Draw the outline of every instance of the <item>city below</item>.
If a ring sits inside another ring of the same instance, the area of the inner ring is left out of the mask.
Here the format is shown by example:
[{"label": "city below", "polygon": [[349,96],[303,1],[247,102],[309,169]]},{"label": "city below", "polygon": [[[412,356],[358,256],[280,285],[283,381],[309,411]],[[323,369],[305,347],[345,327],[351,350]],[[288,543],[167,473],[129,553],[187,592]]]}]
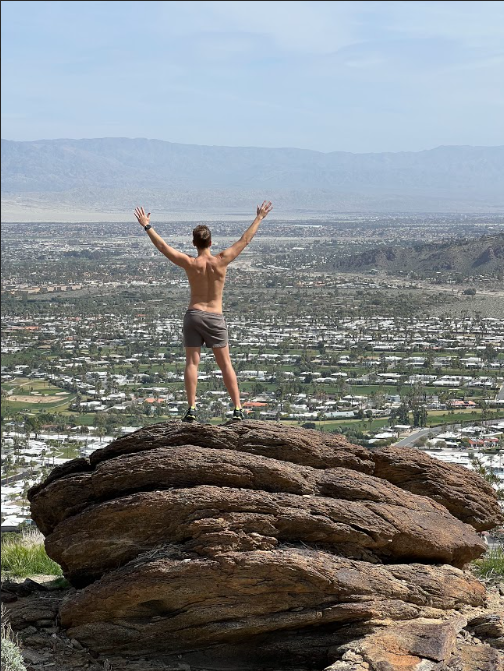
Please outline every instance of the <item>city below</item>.
[{"label": "city below", "polygon": [[[345,434],[350,441],[372,448],[392,444],[423,450],[438,458],[486,473],[497,489],[504,483],[504,293],[502,283],[504,264],[494,240],[502,233],[503,220],[495,216],[383,215],[369,218],[355,216],[265,223],[254,241],[230,268],[224,296],[231,350],[247,419],[259,419]],[[47,224],[2,224],[2,530],[15,531],[30,522],[26,491],[57,465],[99,449],[117,437],[151,423],[180,419],[186,408],[183,373],[185,360],[181,337],[182,320],[189,294],[185,273],[162,257],[137,227],[132,224]],[[197,412],[199,422],[223,423],[233,411],[212,353],[203,349],[199,374]],[[195,222],[160,223],[156,229],[174,246],[191,254],[190,233]],[[226,246],[242,235],[244,222],[211,222],[216,249]],[[467,260],[465,241],[472,237],[492,250],[479,252],[488,262]],[[429,244],[429,253],[450,263],[413,262]],[[390,258],[412,258],[411,263],[390,266]]]}]

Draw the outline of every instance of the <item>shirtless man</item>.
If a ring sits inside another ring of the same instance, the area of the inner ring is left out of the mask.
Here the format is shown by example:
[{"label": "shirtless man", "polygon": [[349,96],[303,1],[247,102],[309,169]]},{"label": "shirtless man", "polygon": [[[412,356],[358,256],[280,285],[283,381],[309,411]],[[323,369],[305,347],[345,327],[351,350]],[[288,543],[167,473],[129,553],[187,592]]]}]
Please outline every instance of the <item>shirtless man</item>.
[{"label": "shirtless man", "polygon": [[197,256],[193,257],[176,250],[165,242],[155,231],[150,223],[150,213],[146,214],[143,207],[137,207],[134,212],[136,219],[148,234],[155,247],[172,262],[185,270],[190,286],[191,293],[190,302],[183,322],[183,335],[186,354],[186,363],[184,375],[185,387],[189,407],[182,420],[186,422],[196,421],[196,391],[201,349],[202,344],[212,348],[215,359],[222,373],[224,382],[234,407],[233,419],[244,420],[236,375],[230,360],[227,326],[222,311],[222,296],[228,266],[245,248],[251,241],[256,233],[262,220],[268,215],[272,208],[271,202],[264,201],[262,205],[257,207],[257,215],[253,222],[237,242],[225,250],[215,255],[211,254],[210,248],[212,244],[210,229],[204,225],[197,226],[193,231],[193,243],[197,251]]}]

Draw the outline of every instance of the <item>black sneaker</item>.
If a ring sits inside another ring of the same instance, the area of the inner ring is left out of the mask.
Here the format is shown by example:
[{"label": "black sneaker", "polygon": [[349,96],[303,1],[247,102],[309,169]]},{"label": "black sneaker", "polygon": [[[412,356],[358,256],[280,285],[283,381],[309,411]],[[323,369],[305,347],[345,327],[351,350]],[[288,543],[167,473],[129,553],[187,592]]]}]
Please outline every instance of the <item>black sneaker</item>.
[{"label": "black sneaker", "polygon": [[188,408],[188,409],[183,417],[181,421],[184,422],[195,422],[196,420],[196,413],[195,408]]},{"label": "black sneaker", "polygon": [[234,420],[241,421],[245,419],[245,416],[242,409],[241,408],[239,409],[235,408],[233,412],[232,419]]}]

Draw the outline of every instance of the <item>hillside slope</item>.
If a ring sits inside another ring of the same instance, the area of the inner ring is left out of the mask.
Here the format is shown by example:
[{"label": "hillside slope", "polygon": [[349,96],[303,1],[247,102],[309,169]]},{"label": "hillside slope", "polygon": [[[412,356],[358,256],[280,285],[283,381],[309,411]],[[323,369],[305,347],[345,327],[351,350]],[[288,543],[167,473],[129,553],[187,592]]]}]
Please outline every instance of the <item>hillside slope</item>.
[{"label": "hillside slope", "polygon": [[335,260],[332,268],[344,271],[363,271],[375,269],[395,274],[412,272],[421,275],[430,275],[434,273],[458,273],[463,276],[479,274],[495,275],[504,271],[504,233],[489,236],[437,243],[416,244],[412,246],[381,246]]}]

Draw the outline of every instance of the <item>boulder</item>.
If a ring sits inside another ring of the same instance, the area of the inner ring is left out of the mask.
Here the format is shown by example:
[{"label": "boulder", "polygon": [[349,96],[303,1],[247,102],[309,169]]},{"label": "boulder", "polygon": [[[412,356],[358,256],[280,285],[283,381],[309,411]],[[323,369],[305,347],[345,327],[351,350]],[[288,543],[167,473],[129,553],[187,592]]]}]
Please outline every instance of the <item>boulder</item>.
[{"label": "boulder", "polygon": [[377,627],[370,633],[363,632],[360,638],[349,643],[344,643],[330,652],[340,658],[323,671],[502,671],[504,660],[498,651],[487,645],[478,643],[475,639],[464,640],[458,633],[467,621],[463,617],[457,616],[443,620],[436,620],[421,618]]},{"label": "boulder", "polygon": [[415,621],[396,623],[377,631],[363,640],[359,646],[359,651],[364,659],[374,668],[378,669],[395,668],[404,671],[417,671],[423,660],[448,663],[455,650],[458,632],[465,623],[464,619],[459,617],[451,620],[427,620],[420,618]]},{"label": "boulder", "polygon": [[[94,499],[89,496],[87,507],[76,515],[74,505],[45,541],[48,554],[61,565],[71,582],[81,584],[95,579],[111,568],[125,563],[140,553],[167,543],[177,544],[178,550],[209,557],[229,551],[268,550],[286,543],[322,544],[338,554],[370,561],[396,560],[448,562],[459,567],[481,554],[484,544],[472,528],[453,517],[441,506],[427,498],[409,494],[372,477],[342,469],[319,472],[304,466],[289,479],[289,466],[282,474],[280,462],[250,455],[234,455],[226,461],[226,451],[205,450],[214,460],[214,473],[195,452],[204,449],[188,447],[169,450],[158,448],[146,455],[123,458],[124,463],[108,462],[89,477]],[[57,499],[65,500],[65,489],[73,490],[73,484],[67,479],[60,482]],[[148,490],[129,494],[138,475],[138,484],[143,482]],[[161,464],[171,462],[170,453],[181,466],[174,472]],[[198,481],[219,481],[242,486],[201,485]],[[111,467],[120,470],[115,486]],[[117,489],[125,482],[124,496]],[[281,491],[298,488],[299,494]],[[52,482],[49,489],[56,490],[57,484]]]},{"label": "boulder", "polygon": [[375,463],[374,475],[410,492],[429,497],[445,506],[452,515],[469,524],[479,531],[487,530],[496,527],[502,520],[502,511],[496,502],[494,489],[476,473],[462,466],[443,462],[415,449],[395,446],[391,446],[373,452],[373,459]]},{"label": "boulder", "polygon": [[419,615],[424,607],[440,610],[452,609],[465,604],[482,605],[485,591],[482,585],[451,566],[437,567],[413,564],[382,565],[345,559],[325,552],[302,548],[286,548],[266,551],[228,552],[213,558],[173,558],[170,548],[141,556],[77,593],[64,604],[61,610],[61,622],[71,636],[102,652],[121,649],[143,654],[154,648],[160,651],[186,651],[223,642],[247,641],[262,634],[337,623],[346,623],[374,618],[410,619]]},{"label": "boulder", "polygon": [[[61,622],[72,638],[99,652],[130,655],[195,653],[207,650],[219,658],[254,659],[266,666],[268,659],[327,659],[327,649],[352,637],[348,631],[373,623],[398,623],[428,617],[442,620],[446,611],[484,604],[485,588],[462,568],[486,549],[476,530],[492,528],[501,516],[493,489],[472,472],[436,461],[417,451],[404,448],[367,449],[350,444],[344,437],[272,423],[248,421],[215,426],[173,422],[151,426],[119,439],[89,457],[65,464],[29,492],[33,518],[46,536],[46,551],[62,568],[74,587],[60,609]],[[425,650],[418,647],[427,628],[394,629],[381,643],[401,634],[414,658],[429,648],[432,663],[441,663],[432,650],[447,651],[450,627],[439,626]],[[378,650],[378,639],[367,640],[368,649]]]}]

